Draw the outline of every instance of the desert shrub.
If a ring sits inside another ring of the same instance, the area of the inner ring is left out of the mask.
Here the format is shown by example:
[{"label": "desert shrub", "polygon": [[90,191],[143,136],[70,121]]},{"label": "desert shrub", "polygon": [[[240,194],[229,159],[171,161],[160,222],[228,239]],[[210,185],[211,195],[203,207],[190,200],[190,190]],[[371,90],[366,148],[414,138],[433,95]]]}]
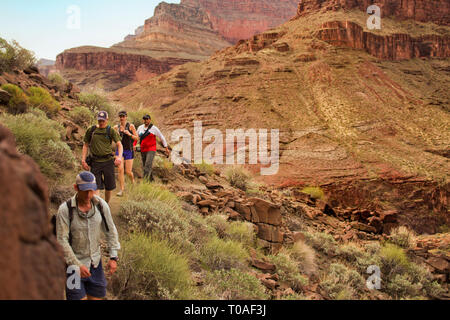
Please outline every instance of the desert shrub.
[{"label": "desert shrub", "polygon": [[256,277],[237,269],[231,269],[229,270],[216,270],[208,274],[206,280],[205,290],[210,297],[215,300],[266,300],[270,298],[270,296],[265,288]]},{"label": "desert shrub", "polygon": [[291,257],[295,259],[298,265],[300,272],[309,275],[311,275],[315,273],[317,269],[315,258],[315,252],[313,248],[312,248],[302,241],[297,241],[293,246],[291,250],[290,248],[290,253]]},{"label": "desert shrub", "polygon": [[381,269],[384,275],[389,279],[395,274],[402,273],[406,271],[410,265],[410,263],[407,256],[403,249],[393,244],[387,243],[381,249],[379,254],[381,261]]},{"label": "desert shrub", "polygon": [[305,232],[306,242],[312,246],[316,250],[324,252],[326,254],[336,254],[338,251],[338,245],[335,239],[330,234],[324,233],[316,233],[312,234],[307,232]]},{"label": "desert shrub", "polygon": [[27,112],[28,107],[29,103],[28,98],[24,91],[22,89],[15,85],[11,84],[5,84],[0,87],[4,90],[11,94],[11,99],[9,100],[8,107],[8,112],[12,114],[21,114]]},{"label": "desert shrub", "polygon": [[255,243],[256,237],[255,231],[252,223],[245,222],[241,222],[235,221],[237,222],[232,222],[227,224],[224,234],[225,238],[233,240],[241,243],[245,246],[250,247]]},{"label": "desert shrub", "polygon": [[71,150],[61,139],[64,130],[61,124],[44,116],[39,116],[40,112],[35,112],[15,116],[11,115],[2,115],[0,118],[2,123],[12,131],[16,139],[17,147],[21,153],[29,155],[39,165],[42,172],[49,177],[58,177],[63,171],[63,169],[69,169],[73,168],[75,159]]},{"label": "desert shrub", "polygon": [[120,107],[116,105],[111,103],[104,92],[98,91],[91,91],[89,92],[83,92],[79,94],[79,101],[93,112],[96,113],[100,111],[105,111],[108,113],[110,121],[114,121],[119,111]]},{"label": "desert shrub", "polygon": [[154,200],[159,200],[164,202],[168,206],[175,210],[181,209],[181,203],[178,197],[162,185],[154,184],[147,182],[143,181],[143,182],[133,185],[130,190],[130,199],[137,201]]},{"label": "desert shrub", "polygon": [[82,127],[88,127],[94,124],[95,122],[95,117],[92,111],[87,108],[88,107],[78,106],[71,110],[68,114],[72,121],[78,125]]},{"label": "desert shrub", "polygon": [[365,281],[363,277],[355,270],[351,269],[344,265],[339,263],[334,263],[330,265],[330,266],[324,280],[321,281],[320,285],[331,298],[337,300],[350,300],[359,298],[359,292],[363,291],[365,287]]},{"label": "desert shrub", "polygon": [[244,191],[246,191],[249,185],[249,183],[251,179],[251,175],[246,170],[241,167],[236,166],[231,168],[227,170],[225,174],[227,179],[232,186],[240,189]]},{"label": "desert shrub", "polygon": [[129,200],[121,203],[119,213],[120,217],[126,221],[128,229],[132,232],[141,232],[149,234],[156,234],[177,244],[183,247],[192,247],[188,240],[189,236],[189,227],[187,219],[185,219],[183,211],[175,211],[163,201],[159,200],[153,200],[139,201]]},{"label": "desert shrub", "polygon": [[152,123],[155,123],[155,119],[153,119],[152,114],[150,111],[151,110],[144,109],[140,109],[140,110],[128,112],[128,122],[129,122],[135,125],[136,128],[143,124],[143,117],[146,115],[150,115],[152,118]]},{"label": "desert shrub", "polygon": [[401,297],[415,297],[420,294],[422,287],[419,283],[414,283],[416,284],[411,283],[410,279],[404,274],[396,274],[387,282],[385,291],[393,297],[397,299]]},{"label": "desert shrub", "polygon": [[212,215],[205,218],[206,223],[213,228],[214,228],[220,238],[224,238],[225,237],[225,233],[229,224],[227,221],[227,216],[221,215]]},{"label": "desert shrub", "polygon": [[293,294],[285,295],[281,296],[280,300],[285,300],[289,301],[290,300],[295,301],[308,300],[303,294],[295,293]]},{"label": "desert shrub", "polygon": [[189,268],[188,259],[182,254],[166,240],[161,240],[156,237],[138,233],[131,235],[129,239],[122,242],[121,259],[122,263],[112,280],[112,292],[120,299],[154,299],[156,300],[167,299],[175,300],[180,299],[191,299],[194,292],[194,289]]},{"label": "desert shrub", "polygon": [[319,187],[306,187],[301,190],[302,193],[305,193],[311,196],[312,198],[317,199],[322,199],[324,198],[324,194],[323,190]]},{"label": "desert shrub", "polygon": [[215,170],[214,166],[213,165],[208,163],[204,161],[201,162],[203,163],[195,164],[194,164],[197,169],[202,173],[204,174],[213,175]]},{"label": "desert shrub", "polygon": [[298,292],[301,291],[302,287],[308,284],[308,279],[301,274],[298,266],[298,262],[293,259],[286,250],[281,250],[277,255],[273,255],[269,256],[271,262],[276,265],[276,271],[279,276],[281,281],[287,282],[294,290]]},{"label": "desert shrub", "polygon": [[4,72],[8,72],[17,69],[22,70],[28,68],[36,63],[36,59],[34,53],[22,47],[14,40],[8,43],[4,38],[0,38],[0,73]]},{"label": "desert shrub", "polygon": [[52,83],[60,88],[61,88],[67,84],[68,82],[60,73],[56,73],[56,72],[48,75],[48,78]]},{"label": "desert shrub", "polygon": [[160,156],[155,156],[153,166],[161,169],[169,171],[172,170],[173,166],[173,163],[169,160]]},{"label": "desert shrub", "polygon": [[405,249],[411,249],[415,247],[416,243],[416,237],[413,231],[409,230],[408,228],[404,226],[400,226],[400,227],[393,229],[390,234],[389,241],[390,242],[396,245]]},{"label": "desert shrub", "polygon": [[201,249],[201,261],[212,270],[224,269],[228,270],[233,268],[240,269],[244,268],[247,264],[249,256],[248,252],[244,249],[241,243],[231,240],[224,240],[217,237],[212,237]]},{"label": "desert shrub", "polygon": [[381,249],[381,246],[379,242],[369,242],[371,243],[366,243],[364,246],[365,251],[369,254],[373,255],[378,254]]},{"label": "desert shrub", "polygon": [[30,93],[29,100],[30,105],[43,111],[49,116],[55,115],[61,108],[59,103],[52,97],[48,91],[42,88],[38,87],[32,87],[28,89],[29,95]]}]

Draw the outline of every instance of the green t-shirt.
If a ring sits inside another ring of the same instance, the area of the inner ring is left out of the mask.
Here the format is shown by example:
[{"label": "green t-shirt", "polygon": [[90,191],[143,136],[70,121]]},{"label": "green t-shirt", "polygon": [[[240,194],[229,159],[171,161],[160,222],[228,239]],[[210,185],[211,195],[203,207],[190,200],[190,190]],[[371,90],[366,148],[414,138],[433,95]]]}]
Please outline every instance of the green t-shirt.
[{"label": "green t-shirt", "polygon": [[[120,141],[120,136],[116,130],[111,127],[110,131],[110,135],[111,141],[108,137],[107,132],[107,128],[96,128],[92,136],[92,143],[89,139],[92,128],[87,130],[84,140],[85,143],[89,144],[90,148],[90,153],[96,158],[95,161],[100,162],[105,162],[110,160],[115,157],[112,152],[111,140],[116,143]],[[106,156],[110,155],[110,157]]]}]

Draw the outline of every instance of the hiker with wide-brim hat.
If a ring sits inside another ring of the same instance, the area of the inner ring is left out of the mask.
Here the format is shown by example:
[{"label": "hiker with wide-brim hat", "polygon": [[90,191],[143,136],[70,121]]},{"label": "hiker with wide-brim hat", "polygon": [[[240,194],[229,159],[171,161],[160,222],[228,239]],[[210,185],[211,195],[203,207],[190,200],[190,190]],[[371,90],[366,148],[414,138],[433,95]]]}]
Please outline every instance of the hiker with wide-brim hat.
[{"label": "hiker with wide-brim hat", "polygon": [[56,218],[56,234],[58,242],[62,246],[66,263],[69,267],[73,266],[79,269],[79,286],[69,286],[69,280],[66,284],[66,296],[68,300],[99,300],[106,296],[107,281],[102,267],[101,240],[101,235],[104,234],[106,238],[107,251],[109,252],[109,261],[107,267],[110,275],[114,274],[117,268],[118,254],[120,247],[117,230],[113,221],[109,205],[102,199],[94,194],[97,190],[96,178],[91,172],[86,171],[79,174],[74,185],[76,195],[60,206]]},{"label": "hiker with wide-brim hat", "polygon": [[[125,174],[129,177],[132,183],[134,184],[133,164],[134,160],[134,153],[133,146],[134,142],[139,139],[135,126],[127,121],[128,115],[126,111],[119,111],[119,117],[120,121],[118,125],[114,126],[114,128],[119,134],[121,138],[121,142],[123,147],[123,155],[122,162],[118,168],[118,178],[120,187],[120,191],[116,195],[120,197],[123,196],[125,189]],[[116,156],[120,155],[119,154],[119,150],[116,150]]]},{"label": "hiker with wide-brim hat", "polygon": [[[105,190],[105,199],[108,204],[110,202],[112,191],[116,189],[115,170],[115,166],[119,166],[121,164],[123,155],[123,147],[121,141],[120,135],[108,125],[108,113],[105,111],[99,111],[97,119],[99,124],[88,129],[84,138],[84,143],[82,153],[82,166],[84,170],[89,170],[95,175],[97,183],[98,190]],[[115,156],[112,150],[112,142],[116,143],[118,151],[118,156]],[[99,195],[99,191],[97,191],[96,195]]]}]

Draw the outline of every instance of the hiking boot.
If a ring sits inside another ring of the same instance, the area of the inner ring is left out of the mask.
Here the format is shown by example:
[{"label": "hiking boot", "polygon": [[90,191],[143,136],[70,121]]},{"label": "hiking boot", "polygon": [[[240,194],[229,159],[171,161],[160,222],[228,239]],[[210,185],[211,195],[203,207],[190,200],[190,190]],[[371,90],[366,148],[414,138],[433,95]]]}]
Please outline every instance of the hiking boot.
[{"label": "hiking boot", "polygon": [[123,197],[124,192],[122,191],[121,191],[117,193],[118,198],[119,197]]}]

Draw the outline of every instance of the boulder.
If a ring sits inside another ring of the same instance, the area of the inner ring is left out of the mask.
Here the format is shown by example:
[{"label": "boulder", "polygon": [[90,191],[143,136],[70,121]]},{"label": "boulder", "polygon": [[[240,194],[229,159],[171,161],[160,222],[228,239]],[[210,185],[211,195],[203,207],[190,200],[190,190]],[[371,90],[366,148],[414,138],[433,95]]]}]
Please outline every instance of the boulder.
[{"label": "boulder", "polygon": [[277,226],[280,226],[282,222],[282,217],[281,213],[280,206],[258,198],[252,198],[248,200],[253,203],[253,207],[255,210],[257,221],[258,222],[269,224]]},{"label": "boulder", "polygon": [[10,131],[0,125],[0,195],[0,207],[4,209],[0,210],[0,250],[2,254],[0,261],[0,300],[23,299],[37,300],[46,299],[64,299],[65,273],[65,264],[62,251],[52,231],[48,210],[48,191],[45,179],[39,170],[38,166],[27,156],[20,155],[16,150],[13,137]]}]

